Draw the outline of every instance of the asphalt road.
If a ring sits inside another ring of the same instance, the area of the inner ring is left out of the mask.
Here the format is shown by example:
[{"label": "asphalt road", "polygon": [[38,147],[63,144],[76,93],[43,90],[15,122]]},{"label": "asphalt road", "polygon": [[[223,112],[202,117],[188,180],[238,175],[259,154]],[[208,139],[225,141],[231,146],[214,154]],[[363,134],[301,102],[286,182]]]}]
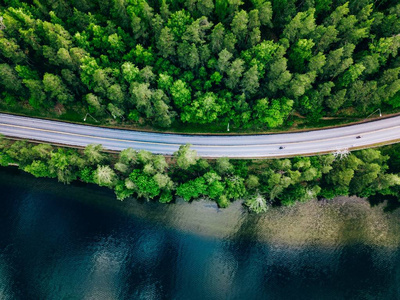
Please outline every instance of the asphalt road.
[{"label": "asphalt road", "polygon": [[191,148],[197,150],[199,156],[206,157],[222,157],[253,158],[304,155],[323,152],[331,152],[346,148],[351,149],[400,139],[400,116],[354,125],[336,128],[303,132],[279,134],[218,136],[212,135],[185,135],[143,132],[104,128],[31,118],[4,114],[0,114],[0,133],[6,136],[22,138],[46,142],[77,146],[85,146],[92,143],[102,144],[104,148],[112,150],[122,150],[130,147],[138,150],[143,149],[156,153],[169,155],[176,151],[180,145],[188,143],[193,144]]}]

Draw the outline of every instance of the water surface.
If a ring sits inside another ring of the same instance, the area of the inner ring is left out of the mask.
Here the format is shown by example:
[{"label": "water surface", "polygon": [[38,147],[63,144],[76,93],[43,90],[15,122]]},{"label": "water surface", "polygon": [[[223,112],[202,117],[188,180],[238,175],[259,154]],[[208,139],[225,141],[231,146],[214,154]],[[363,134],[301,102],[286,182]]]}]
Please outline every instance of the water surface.
[{"label": "water surface", "polygon": [[213,202],[198,201],[188,204],[181,201],[171,205],[131,200],[119,202],[110,190],[82,184],[64,185],[53,180],[37,179],[10,168],[1,168],[0,173],[0,299],[390,299],[400,299],[400,212],[384,213],[381,205],[372,207],[365,200],[357,198],[343,198],[322,202],[313,201],[288,208],[275,208],[262,215],[248,214],[237,201],[228,208],[220,211]]}]

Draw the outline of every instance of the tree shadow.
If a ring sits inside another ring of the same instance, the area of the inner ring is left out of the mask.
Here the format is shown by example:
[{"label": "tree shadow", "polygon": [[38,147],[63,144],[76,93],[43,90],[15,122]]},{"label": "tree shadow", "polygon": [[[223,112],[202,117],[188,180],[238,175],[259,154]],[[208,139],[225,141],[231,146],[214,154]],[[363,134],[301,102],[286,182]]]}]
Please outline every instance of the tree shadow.
[{"label": "tree shadow", "polygon": [[400,202],[398,198],[398,197],[390,195],[384,195],[376,194],[378,195],[370,196],[368,200],[371,206],[376,206],[382,203],[386,203],[385,207],[383,208],[384,212],[392,212],[399,208],[400,208]]}]

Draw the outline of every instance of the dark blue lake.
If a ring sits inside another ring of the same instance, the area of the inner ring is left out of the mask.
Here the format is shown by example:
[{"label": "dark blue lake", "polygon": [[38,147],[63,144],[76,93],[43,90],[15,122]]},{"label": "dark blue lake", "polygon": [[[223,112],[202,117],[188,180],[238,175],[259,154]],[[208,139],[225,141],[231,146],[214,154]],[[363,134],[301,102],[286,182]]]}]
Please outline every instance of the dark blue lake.
[{"label": "dark blue lake", "polygon": [[219,210],[211,201],[198,201],[188,204],[180,201],[171,205],[136,201],[132,198],[120,203],[110,190],[82,184],[64,185],[52,180],[34,178],[11,168],[0,168],[0,299],[239,299],[400,299],[400,212],[384,213],[382,206],[371,207],[364,199],[344,198],[321,202],[313,201],[288,208],[273,208],[263,215],[248,214],[238,201],[225,210]]}]

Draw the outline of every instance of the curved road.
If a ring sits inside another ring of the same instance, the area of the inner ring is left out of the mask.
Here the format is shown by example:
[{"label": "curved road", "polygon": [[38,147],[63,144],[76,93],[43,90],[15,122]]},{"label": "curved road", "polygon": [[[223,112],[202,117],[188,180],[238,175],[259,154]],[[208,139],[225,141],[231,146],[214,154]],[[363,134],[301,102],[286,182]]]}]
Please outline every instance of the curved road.
[{"label": "curved road", "polygon": [[336,128],[295,133],[231,136],[166,134],[104,128],[31,118],[4,114],[0,114],[0,133],[10,137],[15,137],[51,143],[55,143],[76,146],[85,146],[92,143],[102,144],[104,148],[117,151],[130,147],[138,150],[143,149],[156,153],[170,155],[178,149],[180,145],[188,143],[192,144],[191,148],[197,150],[199,156],[206,157],[222,157],[253,158],[303,155],[335,151],[340,149],[364,147],[379,143],[388,143],[400,139],[400,116],[393,117],[366,123]]}]

